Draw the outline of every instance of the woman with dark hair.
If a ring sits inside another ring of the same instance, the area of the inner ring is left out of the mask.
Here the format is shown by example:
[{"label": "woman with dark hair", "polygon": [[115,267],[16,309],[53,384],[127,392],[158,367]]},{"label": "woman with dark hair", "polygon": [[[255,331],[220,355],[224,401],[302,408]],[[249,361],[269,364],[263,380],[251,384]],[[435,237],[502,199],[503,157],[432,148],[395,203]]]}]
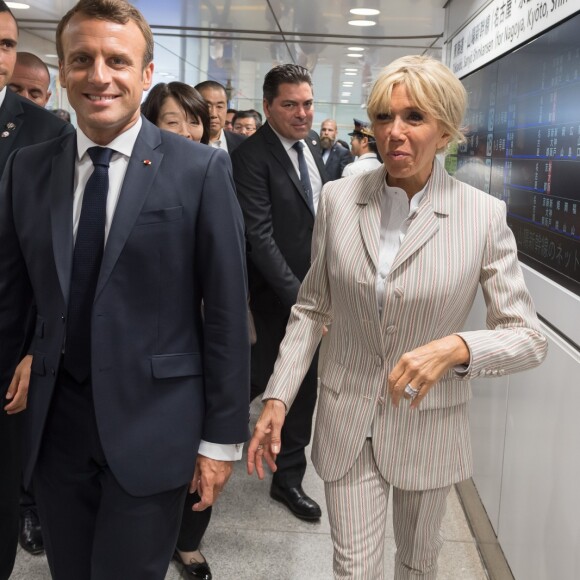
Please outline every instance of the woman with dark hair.
[{"label": "woman with dark hair", "polygon": [[209,112],[207,104],[195,88],[181,82],[176,81],[169,83],[159,83],[152,88],[141,107],[143,115],[160,128],[179,134],[189,139],[205,144],[209,144]]},{"label": "woman with dark hair", "polygon": [[[144,116],[159,127],[187,138],[207,145],[209,141],[209,126],[210,120],[208,106],[195,88],[178,81],[169,83],[160,83],[154,86],[141,106],[141,110]],[[211,518],[212,506],[200,512],[193,510],[193,506],[201,500],[198,492],[187,493],[174,559],[181,564],[187,577],[205,580],[211,580],[212,576],[209,566],[203,555],[199,550],[199,546]]]}]

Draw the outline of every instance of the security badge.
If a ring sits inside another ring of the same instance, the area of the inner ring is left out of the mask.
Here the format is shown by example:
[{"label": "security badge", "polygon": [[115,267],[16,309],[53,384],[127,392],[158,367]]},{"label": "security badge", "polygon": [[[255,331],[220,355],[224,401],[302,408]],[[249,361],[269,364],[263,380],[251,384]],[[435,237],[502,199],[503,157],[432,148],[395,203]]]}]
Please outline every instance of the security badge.
[{"label": "security badge", "polygon": [[8,122],[5,127],[5,130],[0,134],[0,138],[5,138],[9,137],[11,133],[16,127],[16,125],[12,122]]}]

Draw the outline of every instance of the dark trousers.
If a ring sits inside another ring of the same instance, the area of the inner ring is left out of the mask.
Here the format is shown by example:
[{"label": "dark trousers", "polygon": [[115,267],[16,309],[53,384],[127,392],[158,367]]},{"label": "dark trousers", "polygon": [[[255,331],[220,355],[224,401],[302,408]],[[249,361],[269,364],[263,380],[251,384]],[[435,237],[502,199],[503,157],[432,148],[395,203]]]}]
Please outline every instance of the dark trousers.
[{"label": "dark trousers", "polygon": [[[277,458],[277,470],[272,478],[280,487],[293,487],[301,485],[306,469],[307,462],[304,448],[310,443],[312,428],[312,421],[317,398],[318,350],[286,418],[281,434],[281,451]],[[273,370],[279,347],[284,335],[288,317],[264,311],[253,310],[257,336],[257,343],[252,347],[251,400],[262,394]]]},{"label": "dark trousers", "polygon": [[108,466],[100,443],[93,406],[91,384],[77,384],[67,373],[61,373],[56,386],[46,424],[39,457],[33,476],[34,487],[42,526],[46,552],[53,580],[161,580],[165,577],[175,545],[187,486],[150,496],[142,497],[131,496],[119,484]]},{"label": "dark trousers", "polygon": [[0,531],[0,580],[6,580],[10,577],[14,564],[17,547],[19,512],[18,498],[20,489],[21,467],[21,443],[22,413],[14,415],[7,415],[3,409],[9,402],[2,396],[0,400]]},{"label": "dark trousers", "polygon": [[198,550],[199,546],[211,519],[212,510],[211,506],[200,512],[196,512],[192,510],[192,506],[196,503],[200,501],[200,497],[196,491],[194,494],[187,493],[177,542],[177,549],[183,552],[189,552]]}]

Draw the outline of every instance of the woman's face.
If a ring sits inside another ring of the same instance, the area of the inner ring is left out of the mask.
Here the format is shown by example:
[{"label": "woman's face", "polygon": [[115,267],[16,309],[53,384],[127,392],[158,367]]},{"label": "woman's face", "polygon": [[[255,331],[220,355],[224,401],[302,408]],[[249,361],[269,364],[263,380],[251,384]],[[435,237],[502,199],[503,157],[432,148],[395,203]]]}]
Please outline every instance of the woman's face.
[{"label": "woman's face", "polygon": [[203,127],[199,119],[190,114],[186,114],[185,110],[181,107],[173,97],[168,96],[162,104],[157,122],[158,127],[178,134],[195,141],[200,142],[203,135]]},{"label": "woman's face", "polygon": [[436,152],[447,144],[449,137],[433,117],[422,111],[409,100],[405,86],[398,85],[393,88],[391,102],[391,109],[389,113],[379,114],[373,125],[377,147],[387,169],[387,181],[389,185],[403,188],[410,198],[424,187],[431,173]]}]

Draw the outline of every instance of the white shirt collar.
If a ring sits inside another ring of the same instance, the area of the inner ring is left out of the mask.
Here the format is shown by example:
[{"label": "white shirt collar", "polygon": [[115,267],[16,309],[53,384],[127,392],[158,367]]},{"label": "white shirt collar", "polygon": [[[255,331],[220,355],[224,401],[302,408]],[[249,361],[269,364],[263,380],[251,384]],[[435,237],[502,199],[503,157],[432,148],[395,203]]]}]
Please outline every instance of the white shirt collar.
[{"label": "white shirt collar", "polygon": [[[106,146],[127,157],[131,157],[134,146],[142,126],[142,119],[140,116],[136,123],[131,127],[116,137],[109,143]],[[82,159],[85,154],[90,147],[99,146],[88,138],[80,128],[77,128],[77,150],[78,160]]]},{"label": "white shirt collar", "polygon": [[[277,135],[286,151],[287,152],[292,148],[297,141],[298,140],[288,139],[284,137],[273,128],[271,124],[269,125],[273,132]],[[304,142],[304,138],[298,141],[300,141]]]},{"label": "white shirt collar", "polygon": [[0,107],[2,106],[5,99],[7,88],[7,86],[5,86],[0,92]]}]

